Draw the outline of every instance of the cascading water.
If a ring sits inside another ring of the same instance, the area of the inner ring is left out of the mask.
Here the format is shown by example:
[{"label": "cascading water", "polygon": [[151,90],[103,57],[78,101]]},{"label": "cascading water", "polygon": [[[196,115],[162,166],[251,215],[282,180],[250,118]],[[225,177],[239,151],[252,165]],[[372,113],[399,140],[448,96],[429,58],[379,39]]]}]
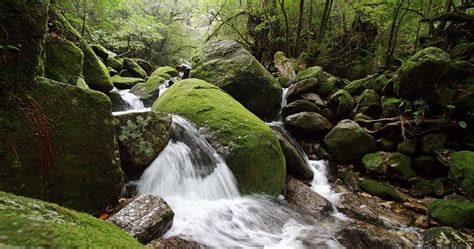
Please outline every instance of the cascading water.
[{"label": "cascading water", "polygon": [[177,236],[208,246],[217,248],[230,247],[305,248],[323,247],[337,248],[342,246],[330,235],[329,229],[323,226],[304,219],[300,214],[277,201],[264,196],[257,195],[243,197],[239,194],[236,181],[232,173],[223,160],[198,132],[196,128],[180,117],[174,116],[172,128],[174,135],[167,146],[143,174],[138,183],[138,189],[140,193],[150,193],[163,197],[169,204],[175,212],[173,227],[166,233],[164,237]]},{"label": "cascading water", "polygon": [[151,109],[149,108],[145,108],[143,101],[136,95],[132,93],[131,94],[129,89],[125,90],[119,90],[115,88],[111,91],[114,91],[118,92],[121,98],[125,104],[125,108],[121,111],[114,112],[113,114],[116,115],[132,112],[139,112],[148,111]]}]

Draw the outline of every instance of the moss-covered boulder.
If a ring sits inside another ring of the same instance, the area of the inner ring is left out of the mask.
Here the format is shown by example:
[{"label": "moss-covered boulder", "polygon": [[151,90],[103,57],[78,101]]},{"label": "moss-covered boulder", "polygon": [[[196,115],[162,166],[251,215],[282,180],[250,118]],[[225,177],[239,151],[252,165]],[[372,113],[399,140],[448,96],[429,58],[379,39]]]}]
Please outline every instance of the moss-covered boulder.
[{"label": "moss-covered boulder", "polygon": [[341,163],[346,163],[358,160],[365,154],[376,151],[377,147],[375,139],[360,126],[356,122],[346,119],[340,121],[326,136],[323,141],[324,145],[329,151],[335,160]]},{"label": "moss-covered boulder", "polygon": [[143,83],[145,82],[142,78],[128,77],[123,77],[119,75],[116,75],[111,78],[111,79],[115,87],[119,89],[130,89],[134,86],[139,83]]},{"label": "moss-covered boulder", "polygon": [[352,96],[360,95],[362,94],[364,90],[368,89],[378,91],[381,89],[381,83],[378,81],[376,81],[376,75],[370,75],[366,77],[361,79],[355,80],[351,82],[343,88],[345,91],[349,92]]},{"label": "moss-covered boulder", "polygon": [[379,151],[379,152],[367,154],[362,159],[362,164],[368,171],[380,174],[384,174],[390,177],[395,178],[399,178],[404,180],[408,180],[416,176],[416,172],[411,168],[411,159],[410,157],[398,152],[387,152]]},{"label": "moss-covered boulder", "polygon": [[357,100],[356,111],[360,113],[362,113],[371,117],[376,118],[380,117],[381,113],[382,113],[382,109],[380,97],[375,91],[370,89],[366,89],[358,98]]},{"label": "moss-covered boulder", "polygon": [[144,112],[142,113],[128,113],[115,116],[116,120],[115,129],[120,151],[120,155],[122,166],[129,180],[138,179],[146,168],[152,163],[167,144],[171,135],[171,115],[157,112]]},{"label": "moss-covered boulder", "polygon": [[361,181],[360,186],[364,191],[368,193],[379,197],[386,200],[393,200],[401,202],[408,200],[408,196],[405,194],[399,191],[393,186],[387,183],[377,181],[368,179],[363,179],[365,180]]},{"label": "moss-covered boulder", "polygon": [[113,118],[111,111],[111,102],[107,96],[99,92],[56,82],[42,78],[36,87],[18,102],[14,102],[18,108],[8,109],[0,109],[1,124],[0,129],[0,174],[0,190],[37,198],[61,204],[69,208],[96,214],[103,210],[109,203],[113,203],[121,193],[123,182],[114,134]]},{"label": "moss-covered boulder", "polygon": [[134,77],[145,79],[148,75],[147,75],[146,71],[141,68],[140,65],[133,60],[129,58],[126,58],[123,60],[124,68]]},{"label": "moss-covered boulder", "polygon": [[430,47],[419,51],[402,65],[399,69],[394,80],[394,90],[398,96],[409,99],[426,96],[426,94],[432,92],[446,71],[448,70],[451,60],[448,53],[438,48]]},{"label": "moss-covered boulder", "polygon": [[334,114],[337,119],[340,119],[345,117],[351,112],[354,107],[354,101],[352,96],[346,91],[341,89],[337,91],[330,97],[328,102],[328,106]]},{"label": "moss-covered boulder", "polygon": [[408,155],[412,155],[416,153],[417,152],[417,148],[418,140],[415,138],[411,138],[413,139],[407,139],[398,143],[397,147],[397,151]]},{"label": "moss-covered boulder", "polygon": [[149,61],[139,58],[133,58],[134,61],[149,75],[153,72],[154,67],[153,66]]},{"label": "moss-covered boulder", "polygon": [[275,117],[281,109],[281,96],[282,90],[278,82],[250,53],[237,43],[232,41],[216,41],[208,43],[201,48],[198,53],[193,56],[193,68],[191,72],[191,77],[201,79],[214,84],[228,93],[254,114],[261,118],[269,120]]},{"label": "moss-covered boulder", "polygon": [[180,74],[179,73],[175,68],[168,66],[164,66],[166,67],[160,67],[153,71],[154,72],[150,75],[153,76],[161,76],[165,74],[167,74],[173,77],[176,77]]},{"label": "moss-covered boulder", "polygon": [[447,139],[447,135],[443,133],[436,133],[432,134],[429,134],[425,136],[422,137],[420,142],[421,144],[421,151],[424,153],[432,153],[436,151],[437,150],[441,149],[446,145]]},{"label": "moss-covered boulder", "polygon": [[54,204],[2,192],[0,192],[0,247],[5,248],[146,248],[131,236],[116,226],[108,222],[96,218],[87,214],[72,211]]},{"label": "moss-covered boulder", "polygon": [[6,106],[2,102],[7,100],[6,94],[11,91],[22,92],[29,89],[35,85],[36,75],[43,75],[44,51],[45,34],[47,30],[48,10],[49,1],[30,1],[4,0],[0,2],[0,19],[2,34],[0,37],[0,52],[1,58],[0,67],[0,95],[3,95],[0,99],[1,106]]},{"label": "moss-covered boulder", "polygon": [[101,59],[105,62],[109,56],[109,52],[110,53],[106,48],[99,44],[92,44],[91,47],[95,54]]},{"label": "moss-covered boulder", "polygon": [[141,100],[147,105],[152,105],[157,98],[159,97],[160,93],[160,89],[162,85],[166,83],[166,81],[163,77],[155,75],[150,76],[145,83],[139,83],[137,84],[132,88],[130,92],[140,97]]},{"label": "moss-covered boulder", "polygon": [[207,138],[220,154],[224,156],[226,162],[235,175],[243,194],[261,192],[276,196],[283,190],[285,181],[285,160],[278,140],[269,127],[257,117],[247,110],[230,96],[217,87],[204,81],[196,79],[187,79],[177,82],[172,86],[154,103],[152,110],[178,114],[188,119],[207,132]]},{"label": "moss-covered boulder", "polygon": [[115,58],[115,57],[110,56],[106,59],[105,63],[107,67],[111,67],[112,68],[118,72],[122,71],[124,67],[123,66],[123,61],[120,60]]},{"label": "moss-covered boulder", "polygon": [[87,88],[85,81],[82,74],[83,68],[83,58],[84,56],[82,50],[80,49],[71,42],[61,37],[48,35],[50,36],[47,36],[45,54],[46,52],[45,71],[45,77],[55,80],[60,82]]},{"label": "moss-covered boulder", "polygon": [[301,136],[323,137],[325,135],[332,129],[332,123],[323,116],[317,113],[313,112],[301,112],[294,114],[290,115],[284,118],[284,123],[288,130],[294,134]]},{"label": "moss-covered boulder", "polygon": [[459,151],[450,154],[449,157],[450,175],[462,189],[472,197],[474,196],[474,151]]},{"label": "moss-covered boulder", "polygon": [[468,240],[463,236],[456,230],[451,227],[443,226],[441,227],[434,227],[426,230],[422,232],[424,244],[425,247],[430,248],[440,248],[461,249],[469,249],[473,246],[469,242],[465,241]]},{"label": "moss-covered boulder", "polygon": [[474,227],[474,202],[468,200],[448,199],[439,199],[428,205],[428,209],[427,211],[430,216],[442,224],[455,227]]},{"label": "moss-covered boulder", "polygon": [[57,8],[51,7],[49,14],[50,30],[60,30],[61,36],[72,42],[81,49],[84,55],[83,74],[87,85],[92,89],[104,92],[108,92],[113,89],[113,84],[110,78],[110,76],[105,65],[94,52],[91,47],[70,24]]},{"label": "moss-covered boulder", "polygon": [[282,116],[285,117],[289,115],[290,115],[301,112],[318,112],[322,109],[316,104],[310,101],[302,99],[300,99],[290,103],[284,107],[283,106],[282,112]]},{"label": "moss-covered boulder", "polygon": [[393,98],[391,97],[384,100],[383,101],[382,106],[383,112],[383,116],[387,118],[390,117],[394,117],[400,114],[400,110],[399,110],[402,103],[402,100],[398,98]]}]

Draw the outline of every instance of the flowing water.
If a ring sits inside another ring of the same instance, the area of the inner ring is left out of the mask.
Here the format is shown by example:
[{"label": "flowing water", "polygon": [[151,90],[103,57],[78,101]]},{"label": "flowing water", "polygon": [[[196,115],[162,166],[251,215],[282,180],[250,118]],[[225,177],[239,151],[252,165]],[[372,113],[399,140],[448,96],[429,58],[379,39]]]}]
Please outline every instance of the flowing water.
[{"label": "flowing water", "polygon": [[125,90],[119,90],[115,88],[111,91],[115,91],[118,92],[121,98],[125,104],[125,107],[123,111],[121,111],[113,112],[114,115],[120,115],[125,113],[136,112],[141,112],[148,111],[152,110],[149,108],[145,108],[143,101],[136,95],[132,93],[131,94],[129,89]]},{"label": "flowing water", "polygon": [[330,228],[304,219],[300,214],[286,206],[284,202],[259,195],[247,196],[241,196],[238,191],[236,180],[224,161],[189,122],[177,116],[173,116],[173,122],[172,127],[174,135],[167,146],[143,174],[138,183],[138,189],[140,193],[150,193],[163,197],[175,212],[173,227],[166,233],[164,237],[178,236],[207,246],[219,248],[230,247],[298,248],[337,248],[342,246],[331,236]]}]

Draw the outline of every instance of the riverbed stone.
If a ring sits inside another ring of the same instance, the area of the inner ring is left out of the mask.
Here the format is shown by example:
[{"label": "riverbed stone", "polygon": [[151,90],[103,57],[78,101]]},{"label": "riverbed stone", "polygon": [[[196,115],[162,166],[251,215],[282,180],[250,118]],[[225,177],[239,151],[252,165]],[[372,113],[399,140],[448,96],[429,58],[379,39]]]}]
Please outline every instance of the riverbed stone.
[{"label": "riverbed stone", "polygon": [[351,112],[354,107],[354,101],[352,96],[346,91],[341,89],[341,90],[336,91],[329,99],[328,103],[328,107],[331,109],[334,114],[336,118],[340,119],[345,117]]},{"label": "riverbed stone", "polygon": [[360,187],[365,191],[370,194],[377,196],[383,199],[390,200],[394,200],[399,202],[403,202],[407,200],[408,200],[408,196],[405,194],[399,191],[393,186],[387,183],[382,182],[368,179],[363,179],[365,180],[361,181]]},{"label": "riverbed stone", "polygon": [[200,249],[207,248],[202,245],[196,242],[186,240],[177,236],[171,236],[173,237],[166,238],[162,238],[156,239],[148,243],[147,246],[156,249]]},{"label": "riverbed stone", "polygon": [[448,164],[449,162],[451,176],[455,181],[466,193],[472,197],[474,196],[474,151],[458,151],[450,154]]},{"label": "riverbed stone", "polygon": [[456,230],[451,227],[445,226],[440,227],[436,227],[430,228],[422,232],[423,237],[424,245],[429,248],[443,248],[462,249],[466,249],[471,248],[472,245],[466,241],[463,235],[462,235]]},{"label": "riverbed stone", "polygon": [[439,199],[428,205],[428,214],[437,221],[444,225],[456,227],[474,227],[474,202],[468,200],[448,199]]},{"label": "riverbed stone", "polygon": [[161,237],[165,232],[171,228],[173,221],[174,213],[168,204],[160,197],[149,194],[141,194],[119,211],[111,216],[108,221],[116,225],[124,230],[141,242],[145,244],[156,238]]},{"label": "riverbed stone", "polygon": [[376,151],[377,147],[375,139],[360,126],[355,122],[348,119],[340,121],[326,136],[323,140],[325,146],[337,162],[344,163],[358,160],[365,154]]},{"label": "riverbed stone", "polygon": [[116,122],[115,127],[116,135],[119,146],[122,166],[128,180],[135,180],[139,178],[143,172],[156,158],[168,143],[171,135],[171,117],[169,114],[156,112],[145,112],[141,113],[127,113],[115,116]]},{"label": "riverbed stone", "polygon": [[275,117],[281,109],[281,98],[282,90],[280,85],[276,79],[246,50],[239,44],[233,41],[220,40],[207,43],[193,56],[193,68],[191,71],[191,77],[204,80],[214,84],[225,91],[238,101],[245,107],[260,118],[269,120]]},{"label": "riverbed stone", "polygon": [[62,248],[66,247],[75,248],[146,248],[131,236],[116,226],[87,214],[73,211],[55,204],[2,192],[0,192],[0,247],[5,248]]},{"label": "riverbed stone", "polygon": [[134,86],[139,83],[144,83],[144,81],[142,78],[128,77],[123,77],[119,75],[116,75],[111,78],[111,79],[115,87],[119,89],[130,89]]},{"label": "riverbed stone", "polygon": [[133,58],[133,60],[148,74],[146,75],[151,75],[152,71],[153,73],[154,68],[151,62],[148,61],[140,58]]},{"label": "riverbed stone", "polygon": [[302,182],[296,179],[291,176],[288,176],[287,179],[285,195],[286,199],[291,207],[298,210],[306,215],[310,215],[314,217],[319,218],[327,214],[332,211],[332,204],[326,199],[314,191],[308,186]]},{"label": "riverbed stone", "polygon": [[381,104],[380,97],[376,91],[370,89],[366,89],[358,98],[357,101],[356,110],[358,113],[362,113],[371,117],[375,118],[379,118],[382,112],[382,108]]},{"label": "riverbed stone", "polygon": [[422,97],[428,93],[432,92],[442,77],[448,69],[451,62],[451,60],[448,53],[438,48],[433,47],[429,47],[419,51],[404,63],[398,70],[394,79],[394,90],[398,96],[408,99],[414,99],[418,97]]},{"label": "riverbed stone", "polygon": [[416,176],[416,172],[411,168],[411,159],[410,157],[398,152],[388,152],[378,151],[380,152],[366,154],[362,159],[362,163],[365,168],[370,172],[386,175],[393,178],[397,178],[405,180],[408,180]]},{"label": "riverbed stone", "polygon": [[130,72],[133,77],[141,78],[144,79],[148,76],[146,72],[140,66],[140,65],[133,60],[129,58],[125,58],[123,61],[124,67],[128,72]]},{"label": "riverbed stone", "polygon": [[282,112],[282,116],[285,117],[294,114],[302,112],[318,112],[320,111],[320,107],[314,103],[307,100],[301,99],[300,100],[296,100],[283,107]]},{"label": "riverbed stone", "polygon": [[200,128],[207,139],[225,160],[237,179],[241,193],[245,194],[252,193],[266,193],[273,196],[280,194],[284,187],[286,176],[285,159],[277,138],[270,128],[262,121],[224,91],[214,85],[198,79],[187,79],[174,83],[154,104],[151,110],[178,114],[194,123]]},{"label": "riverbed stone", "polygon": [[292,133],[297,134],[302,136],[306,135],[319,137],[317,136],[323,136],[331,130],[332,126],[331,122],[321,115],[317,113],[313,112],[302,112],[294,114],[285,117],[284,121],[285,125]]}]

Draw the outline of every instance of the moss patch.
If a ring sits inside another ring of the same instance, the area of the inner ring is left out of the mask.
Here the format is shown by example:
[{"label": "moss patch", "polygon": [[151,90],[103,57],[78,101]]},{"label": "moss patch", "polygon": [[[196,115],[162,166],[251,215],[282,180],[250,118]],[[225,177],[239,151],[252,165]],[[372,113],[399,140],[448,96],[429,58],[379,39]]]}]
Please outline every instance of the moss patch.
[{"label": "moss patch", "polygon": [[464,227],[462,226],[470,227],[474,227],[474,202],[463,200],[439,199],[428,205],[428,214],[436,220],[442,224],[455,227]]},{"label": "moss patch", "polygon": [[368,179],[366,179],[362,181],[360,185],[362,189],[368,193],[381,197],[382,199],[399,201],[400,202],[406,201],[408,198],[408,196],[402,193],[390,184],[372,180]]},{"label": "moss patch", "polygon": [[453,178],[459,186],[461,186],[470,196],[474,196],[474,152],[470,151],[458,151],[450,154],[449,158],[450,172]]},{"label": "moss patch", "polygon": [[30,248],[34,247],[49,248],[143,248],[145,247],[128,234],[117,227],[107,222],[83,213],[79,213],[50,203],[0,192],[0,247],[7,246],[5,247],[16,246]]},{"label": "moss patch", "polygon": [[209,132],[209,140],[213,145],[224,157],[228,165],[235,175],[243,194],[261,192],[276,196],[283,190],[285,179],[285,160],[281,148],[277,139],[270,128],[257,117],[251,113],[231,97],[217,87],[201,80],[193,79],[187,79],[176,83],[165,92],[153,105],[152,110],[178,114],[190,120]]}]

